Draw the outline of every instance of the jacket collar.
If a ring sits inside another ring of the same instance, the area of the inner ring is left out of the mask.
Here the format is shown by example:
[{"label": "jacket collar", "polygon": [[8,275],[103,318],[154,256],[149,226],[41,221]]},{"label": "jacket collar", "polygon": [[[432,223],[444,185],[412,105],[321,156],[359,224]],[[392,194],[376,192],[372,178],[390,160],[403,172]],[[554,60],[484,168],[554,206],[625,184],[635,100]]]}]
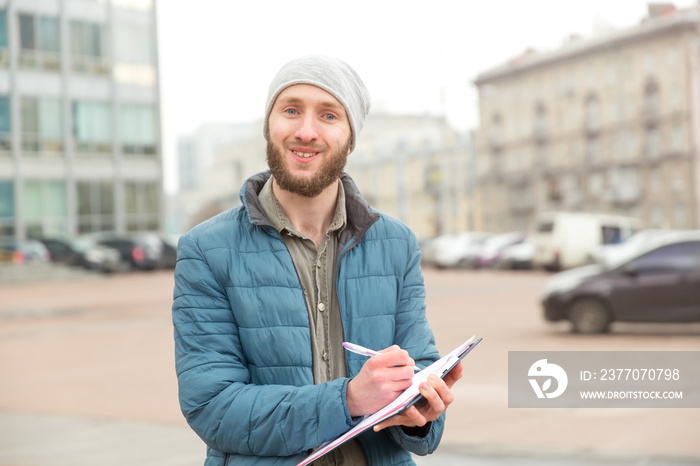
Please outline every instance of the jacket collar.
[{"label": "jacket collar", "polygon": [[[347,243],[352,237],[361,238],[373,223],[379,219],[380,215],[370,207],[362,196],[349,174],[345,173],[340,178],[345,192],[347,219],[347,225],[340,237],[340,243]],[[266,217],[257,195],[271,175],[270,170],[255,174],[246,180],[240,192],[240,199],[251,223],[258,226],[272,226],[271,222]]]}]

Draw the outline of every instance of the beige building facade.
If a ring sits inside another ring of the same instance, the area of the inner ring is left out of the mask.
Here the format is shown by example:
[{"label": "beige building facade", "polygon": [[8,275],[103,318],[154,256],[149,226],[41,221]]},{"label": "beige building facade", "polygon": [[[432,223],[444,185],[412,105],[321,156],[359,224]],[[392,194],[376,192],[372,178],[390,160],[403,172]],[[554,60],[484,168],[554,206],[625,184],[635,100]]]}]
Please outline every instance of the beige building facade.
[{"label": "beige building facade", "polygon": [[529,52],[501,66],[480,74],[475,81],[479,94],[480,127],[476,135],[477,196],[481,201],[483,228],[493,232],[531,229],[537,213],[545,211],[580,211],[621,214],[638,218],[646,228],[700,228],[700,56],[699,9],[676,10],[671,8],[650,13],[638,26],[598,36],[588,40],[572,40],[556,51],[545,53]]},{"label": "beige building facade", "polygon": [[469,138],[451,128],[443,117],[426,115],[394,115],[377,113],[369,115],[356,149],[350,157],[348,163],[348,171],[369,203],[377,209],[401,220],[411,228],[419,239],[423,239],[446,233],[454,233],[475,229],[475,204],[470,200],[474,182],[470,177],[470,164],[472,149]]}]

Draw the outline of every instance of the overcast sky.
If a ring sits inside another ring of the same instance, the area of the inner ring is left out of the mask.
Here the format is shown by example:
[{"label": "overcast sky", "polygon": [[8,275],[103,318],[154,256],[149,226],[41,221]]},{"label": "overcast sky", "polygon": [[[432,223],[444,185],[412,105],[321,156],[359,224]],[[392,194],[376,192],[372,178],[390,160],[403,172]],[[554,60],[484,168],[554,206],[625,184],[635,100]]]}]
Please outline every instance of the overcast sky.
[{"label": "overcast sky", "polygon": [[[643,0],[432,0],[355,0],[351,1],[305,0],[294,1],[278,0],[234,1],[228,0],[157,0],[163,142],[166,171],[166,189],[173,189],[176,142],[180,135],[194,132],[202,124],[249,122],[262,117],[268,86],[275,73],[286,61],[301,55],[316,53],[333,55],[345,60],[359,72],[372,95],[373,108],[398,113],[444,113],[457,129],[466,130],[477,125],[477,100],[472,80],[480,73],[502,63],[529,48],[548,50],[557,49],[567,35],[578,34],[587,37],[604,27],[623,28],[638,23],[646,14],[647,2]],[[676,6],[692,6],[697,0],[676,0]]]}]

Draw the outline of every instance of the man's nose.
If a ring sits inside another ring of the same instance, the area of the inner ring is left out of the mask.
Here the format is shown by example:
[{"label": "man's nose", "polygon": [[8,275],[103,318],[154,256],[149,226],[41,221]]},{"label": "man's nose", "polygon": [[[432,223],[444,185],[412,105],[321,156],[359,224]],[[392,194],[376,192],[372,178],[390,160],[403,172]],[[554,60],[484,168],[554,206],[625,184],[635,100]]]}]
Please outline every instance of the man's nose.
[{"label": "man's nose", "polygon": [[299,124],[296,130],[295,135],[298,139],[304,142],[310,142],[318,139],[318,123],[313,115],[309,114],[306,114],[299,120]]}]

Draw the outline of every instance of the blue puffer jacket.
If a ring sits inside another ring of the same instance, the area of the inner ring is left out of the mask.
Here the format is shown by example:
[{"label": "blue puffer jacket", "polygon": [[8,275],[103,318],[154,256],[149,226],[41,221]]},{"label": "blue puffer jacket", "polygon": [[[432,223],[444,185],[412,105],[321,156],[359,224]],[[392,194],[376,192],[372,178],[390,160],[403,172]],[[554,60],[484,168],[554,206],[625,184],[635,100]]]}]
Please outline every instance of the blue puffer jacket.
[{"label": "blue puffer jacket", "polygon": [[[173,313],[177,373],[181,408],[190,426],[208,444],[206,466],[258,464],[295,465],[313,448],[344,433],[358,423],[349,414],[346,402],[347,377],[314,386],[308,313],[302,289],[290,256],[280,236],[264,216],[257,195],[270,174],[266,171],[248,179],[240,192],[243,205],[223,213],[195,227],[179,241],[175,281]],[[419,366],[425,366],[439,358],[425,315],[425,296],[418,244],[410,230],[398,221],[370,209],[349,177],[343,174],[348,223],[339,240],[337,270],[337,290],[346,340],[371,348],[385,348],[394,344],[406,349]],[[444,428],[444,412],[423,438],[410,437],[396,426],[377,433],[370,430],[358,436],[371,465],[414,465],[408,450],[422,456],[436,450]],[[367,358],[347,353],[348,375],[353,378],[359,371]]]}]

